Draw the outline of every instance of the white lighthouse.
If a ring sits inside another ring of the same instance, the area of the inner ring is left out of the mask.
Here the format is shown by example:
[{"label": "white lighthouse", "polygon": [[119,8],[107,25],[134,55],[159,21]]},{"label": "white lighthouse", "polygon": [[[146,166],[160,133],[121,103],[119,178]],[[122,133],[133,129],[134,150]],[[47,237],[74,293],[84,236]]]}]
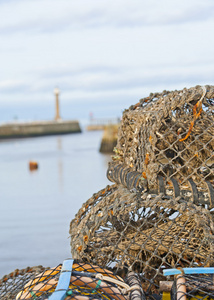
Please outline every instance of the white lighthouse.
[{"label": "white lighthouse", "polygon": [[61,120],[61,119],[59,111],[59,96],[60,90],[57,88],[55,88],[54,91],[56,101],[55,104],[56,108],[55,121],[57,121]]}]

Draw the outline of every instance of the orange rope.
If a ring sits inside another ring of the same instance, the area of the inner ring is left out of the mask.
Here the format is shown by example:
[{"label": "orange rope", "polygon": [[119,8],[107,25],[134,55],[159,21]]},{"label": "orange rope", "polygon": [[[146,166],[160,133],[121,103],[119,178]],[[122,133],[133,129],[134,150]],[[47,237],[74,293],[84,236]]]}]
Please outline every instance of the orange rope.
[{"label": "orange rope", "polygon": [[[178,140],[181,142],[187,139],[190,135],[194,125],[195,121],[197,120],[201,113],[203,109],[202,108],[202,101],[206,93],[206,89],[207,88],[203,87],[203,94],[200,100],[194,105],[193,110],[193,120],[190,124],[189,130],[188,131],[185,137]],[[199,110],[197,113],[197,108],[199,108]]]},{"label": "orange rope", "polygon": [[148,165],[149,161],[149,153],[146,153],[145,161],[145,165]]}]

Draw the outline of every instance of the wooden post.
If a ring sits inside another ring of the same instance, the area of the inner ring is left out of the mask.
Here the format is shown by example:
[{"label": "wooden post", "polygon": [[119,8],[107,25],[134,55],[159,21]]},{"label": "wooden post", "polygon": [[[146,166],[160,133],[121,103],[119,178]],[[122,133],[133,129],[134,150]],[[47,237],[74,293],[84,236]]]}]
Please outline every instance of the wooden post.
[{"label": "wooden post", "polygon": [[59,90],[60,89],[56,88],[55,87],[54,92],[56,99],[56,109],[55,120],[57,121],[61,119],[60,117],[59,110]]},{"label": "wooden post", "polygon": [[184,274],[180,275],[175,276],[176,280],[177,297],[177,300],[185,300],[187,299],[186,294],[187,293],[186,286],[186,281],[184,275]]}]

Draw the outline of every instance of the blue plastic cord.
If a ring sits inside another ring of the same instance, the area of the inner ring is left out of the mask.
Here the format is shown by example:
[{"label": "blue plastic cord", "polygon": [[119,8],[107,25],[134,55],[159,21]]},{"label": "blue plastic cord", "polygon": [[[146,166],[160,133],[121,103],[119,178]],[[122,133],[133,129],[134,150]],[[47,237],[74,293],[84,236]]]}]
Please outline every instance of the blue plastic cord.
[{"label": "blue plastic cord", "polygon": [[71,275],[72,273],[73,259],[67,259],[65,260],[64,261],[61,270],[61,271],[57,286],[55,290],[52,295],[47,299],[51,300],[61,300],[65,299],[67,290],[68,290],[70,282]]},{"label": "blue plastic cord", "polygon": [[[211,268],[205,267],[198,267],[194,268],[184,268],[182,269],[185,275],[186,274],[214,274],[214,267],[209,267]],[[177,269],[164,269],[163,271],[163,275],[166,276],[173,275],[177,275],[182,274],[181,270]]]}]

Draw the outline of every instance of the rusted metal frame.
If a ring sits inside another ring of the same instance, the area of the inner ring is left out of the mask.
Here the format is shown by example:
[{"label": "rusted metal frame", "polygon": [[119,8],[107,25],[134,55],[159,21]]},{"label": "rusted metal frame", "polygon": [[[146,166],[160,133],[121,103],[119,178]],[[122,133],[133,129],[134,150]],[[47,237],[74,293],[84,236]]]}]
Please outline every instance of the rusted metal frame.
[{"label": "rusted metal frame", "polygon": [[[199,192],[195,183],[191,178],[188,179],[188,183],[191,190],[184,190],[180,189],[178,181],[173,177],[166,179],[171,182],[174,196],[175,198],[180,196],[185,198],[185,193],[190,192],[192,196],[191,197],[191,202],[195,204],[208,205],[209,209],[210,208],[214,207],[214,189],[212,185],[209,181],[204,181],[206,185],[208,191],[209,199],[208,203],[204,198],[204,192]],[[139,185],[141,177],[141,173],[136,171],[132,171],[131,168],[126,168],[123,164],[119,164],[111,167],[107,170],[107,177],[110,181],[115,182],[119,184],[122,184],[130,190],[134,188],[143,191],[145,187],[140,187]],[[150,191],[152,193],[163,193],[165,196],[166,194],[165,178],[159,175],[157,178],[158,188],[159,189]]]},{"label": "rusted metal frame", "polygon": [[131,171],[133,172],[129,172],[127,175],[127,185],[128,189],[133,189],[134,185],[134,184],[136,177],[140,175],[141,174],[135,171]]},{"label": "rusted metal frame", "polygon": [[209,181],[205,181],[206,186],[207,186],[210,203],[210,206],[213,207],[214,207],[214,189],[212,185]]}]

